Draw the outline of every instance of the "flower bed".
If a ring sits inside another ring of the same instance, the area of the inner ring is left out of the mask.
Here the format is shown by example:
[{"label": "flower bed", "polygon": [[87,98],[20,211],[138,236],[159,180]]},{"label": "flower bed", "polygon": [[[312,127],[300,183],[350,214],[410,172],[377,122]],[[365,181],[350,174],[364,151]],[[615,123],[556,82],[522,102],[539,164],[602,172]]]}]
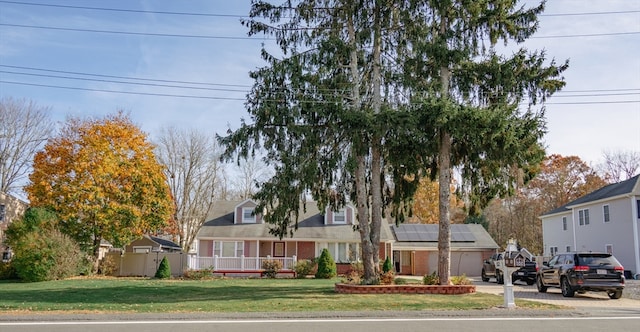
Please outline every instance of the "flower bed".
[{"label": "flower bed", "polygon": [[361,285],[337,283],[335,286],[335,292],[343,294],[439,294],[452,295],[476,293],[476,285]]}]

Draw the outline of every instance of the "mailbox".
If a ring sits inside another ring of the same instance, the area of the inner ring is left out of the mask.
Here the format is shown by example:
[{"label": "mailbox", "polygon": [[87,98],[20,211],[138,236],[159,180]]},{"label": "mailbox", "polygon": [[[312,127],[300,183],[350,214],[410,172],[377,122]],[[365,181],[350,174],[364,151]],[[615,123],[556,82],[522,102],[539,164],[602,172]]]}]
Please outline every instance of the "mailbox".
[{"label": "mailbox", "polygon": [[504,259],[506,268],[507,267],[521,267],[525,266],[526,259],[525,258],[520,252],[509,252],[505,253],[505,259]]}]

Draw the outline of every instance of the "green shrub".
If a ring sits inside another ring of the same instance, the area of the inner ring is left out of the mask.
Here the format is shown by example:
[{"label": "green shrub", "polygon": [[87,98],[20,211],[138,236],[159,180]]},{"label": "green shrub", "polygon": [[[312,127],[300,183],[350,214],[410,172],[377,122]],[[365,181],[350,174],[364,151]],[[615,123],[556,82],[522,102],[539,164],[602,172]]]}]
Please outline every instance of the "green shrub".
[{"label": "green shrub", "polygon": [[171,277],[171,271],[169,262],[166,256],[164,256],[156,272],[155,277],[155,278],[162,279],[167,279]]},{"label": "green shrub", "polygon": [[318,260],[318,267],[316,272],[315,277],[321,279],[329,279],[335,277],[337,274],[337,267],[335,262],[328,250],[324,248]]},{"label": "green shrub", "polygon": [[423,284],[426,285],[439,285],[439,278],[436,271],[435,270],[432,274],[428,275],[428,274],[423,277]]},{"label": "green shrub", "polygon": [[19,241],[13,243],[14,256],[12,262],[18,277],[24,281],[33,282],[62,279],[79,274],[84,256],[77,245],[73,240],[57,231],[54,231],[45,235],[40,232],[36,231],[25,234]]},{"label": "green shrub", "polygon": [[0,260],[0,280],[7,280],[18,279],[15,269],[11,261],[7,262],[1,262]]},{"label": "green shrub", "polygon": [[282,262],[278,260],[264,260],[262,264],[262,268],[264,271],[264,275],[268,278],[274,279],[282,268]]},{"label": "green shrub", "polygon": [[471,285],[472,283],[472,281],[464,274],[460,276],[453,276],[450,278],[453,285]]},{"label": "green shrub", "polygon": [[386,273],[393,270],[393,266],[389,258],[390,257],[386,257],[386,258],[383,264],[382,269],[383,273]]},{"label": "green shrub", "polygon": [[308,260],[298,260],[294,266],[294,270],[296,273],[296,277],[299,278],[305,278],[310,274],[311,274],[316,265],[314,261]]}]

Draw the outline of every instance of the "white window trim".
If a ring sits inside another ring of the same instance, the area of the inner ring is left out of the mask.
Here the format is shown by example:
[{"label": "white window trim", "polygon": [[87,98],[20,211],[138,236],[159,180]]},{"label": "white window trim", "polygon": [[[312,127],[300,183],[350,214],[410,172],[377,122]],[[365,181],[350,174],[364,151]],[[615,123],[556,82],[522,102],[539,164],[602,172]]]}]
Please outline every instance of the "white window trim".
[{"label": "white window trim", "polygon": [[[242,257],[238,255],[239,248],[242,248],[242,255],[244,255],[244,241],[226,241],[222,240],[220,241],[214,241],[213,248],[213,253],[215,257],[216,255],[216,251],[218,251],[219,252],[218,257],[226,257],[233,258]],[[224,251],[222,247],[222,243],[234,243],[234,256],[223,256]]]},{"label": "white window trim", "polygon": [[[257,221],[256,215],[252,215],[254,210],[254,208],[244,207],[242,209],[242,223],[245,224],[245,223],[250,224],[255,224]],[[252,217],[246,217],[246,213],[249,212],[251,216]]]},{"label": "white window trim", "polygon": [[590,224],[589,209],[587,208],[588,209],[584,209],[578,210],[579,221],[579,225],[581,226],[585,226]]},{"label": "white window trim", "polygon": [[566,217],[562,217],[562,229],[563,231],[567,231],[568,227],[567,221],[567,217],[565,216]]},{"label": "white window trim", "polygon": [[[346,209],[341,209],[337,211],[334,211],[332,214],[333,218],[332,223],[335,224],[347,224],[347,216]],[[343,218],[343,220],[337,220],[336,217],[339,213]]]},{"label": "white window trim", "polygon": [[148,253],[152,251],[152,246],[133,246],[132,249],[133,253]]},{"label": "white window trim", "polygon": [[[610,213],[610,208],[608,204],[604,204],[606,205],[603,205],[603,221],[604,223],[608,223],[611,222]],[[605,209],[606,207],[606,211],[605,213]]]},{"label": "white window trim", "polygon": [[565,252],[571,252],[571,246],[567,245],[566,247],[565,245]]}]

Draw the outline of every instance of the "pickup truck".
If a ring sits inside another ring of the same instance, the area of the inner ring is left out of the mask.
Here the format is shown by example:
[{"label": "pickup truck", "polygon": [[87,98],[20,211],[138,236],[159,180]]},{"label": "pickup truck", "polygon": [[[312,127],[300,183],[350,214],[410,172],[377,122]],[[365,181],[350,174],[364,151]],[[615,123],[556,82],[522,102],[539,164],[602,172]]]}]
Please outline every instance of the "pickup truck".
[{"label": "pickup truck", "polygon": [[[498,284],[504,284],[504,277],[502,274],[502,270],[496,268],[496,261],[503,260],[503,253],[496,253],[483,262],[483,266],[481,276],[482,281],[487,282],[492,278],[495,278]],[[512,283],[519,280],[525,282],[529,285],[533,285],[536,281],[537,263],[528,258],[526,258],[525,265],[512,273]]]}]

